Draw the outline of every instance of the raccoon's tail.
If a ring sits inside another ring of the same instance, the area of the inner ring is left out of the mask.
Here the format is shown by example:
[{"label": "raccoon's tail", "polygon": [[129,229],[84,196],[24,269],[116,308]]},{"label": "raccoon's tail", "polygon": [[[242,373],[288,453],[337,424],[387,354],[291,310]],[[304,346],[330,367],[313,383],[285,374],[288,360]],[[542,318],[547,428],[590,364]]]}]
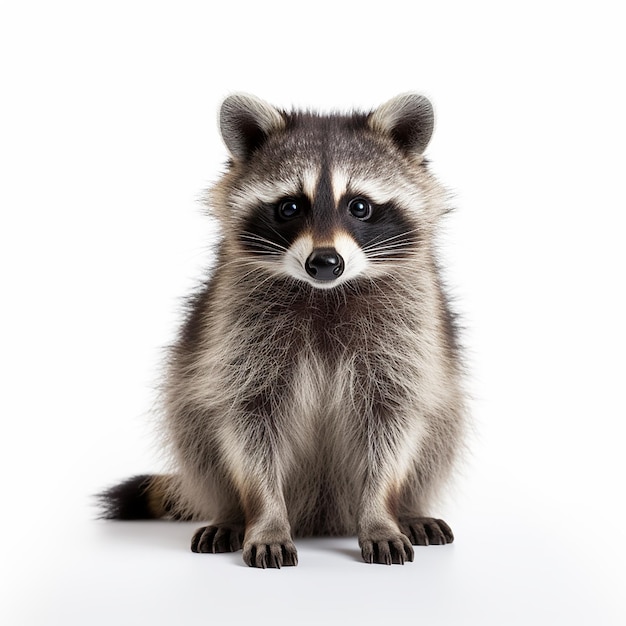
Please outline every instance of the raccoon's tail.
[{"label": "raccoon's tail", "polygon": [[170,497],[177,477],[170,475],[140,475],[128,479],[116,485],[97,495],[98,503],[101,509],[100,517],[104,519],[131,520],[167,518],[180,520],[187,518],[176,510]]}]

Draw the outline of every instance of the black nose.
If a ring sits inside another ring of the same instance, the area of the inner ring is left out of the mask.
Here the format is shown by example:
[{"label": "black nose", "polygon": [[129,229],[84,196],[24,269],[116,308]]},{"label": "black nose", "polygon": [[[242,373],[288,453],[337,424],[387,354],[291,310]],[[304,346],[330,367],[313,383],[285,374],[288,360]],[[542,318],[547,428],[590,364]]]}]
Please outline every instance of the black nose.
[{"label": "black nose", "polygon": [[325,281],[330,281],[335,279],[343,273],[344,269],[344,261],[334,248],[317,248],[310,254],[305,263],[305,268],[308,274],[318,280]]}]

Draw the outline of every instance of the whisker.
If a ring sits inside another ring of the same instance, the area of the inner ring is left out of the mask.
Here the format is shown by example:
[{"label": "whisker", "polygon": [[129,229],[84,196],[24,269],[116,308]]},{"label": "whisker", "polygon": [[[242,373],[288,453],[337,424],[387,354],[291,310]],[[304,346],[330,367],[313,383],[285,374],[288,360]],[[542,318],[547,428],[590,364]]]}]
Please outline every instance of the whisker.
[{"label": "whisker", "polygon": [[363,252],[367,255],[382,252],[399,252],[410,249],[414,249],[412,242],[407,242],[402,245],[394,245],[386,246],[371,248]]},{"label": "whisker", "polygon": [[240,235],[240,239],[247,247],[252,248],[252,252],[267,251],[276,254],[281,254],[287,251],[287,248],[281,245],[260,236],[245,232]]},{"label": "whisker", "polygon": [[407,245],[415,243],[414,239],[400,239],[396,241],[389,242],[389,240],[382,241],[374,245],[367,246],[365,249],[367,250],[383,248],[396,246]]},{"label": "whisker", "polygon": [[395,249],[392,249],[372,252],[365,253],[368,258],[377,257],[396,254],[401,254],[410,250],[409,248],[399,248]]},{"label": "whisker", "polygon": [[382,240],[376,243],[376,239],[381,236],[380,235],[367,242],[366,246],[363,246],[363,250],[367,250],[370,248],[381,245],[394,240],[411,234],[420,230],[416,228],[401,233],[391,237]]},{"label": "whisker", "polygon": [[290,242],[278,231],[265,219],[261,221],[269,228],[289,246]]}]

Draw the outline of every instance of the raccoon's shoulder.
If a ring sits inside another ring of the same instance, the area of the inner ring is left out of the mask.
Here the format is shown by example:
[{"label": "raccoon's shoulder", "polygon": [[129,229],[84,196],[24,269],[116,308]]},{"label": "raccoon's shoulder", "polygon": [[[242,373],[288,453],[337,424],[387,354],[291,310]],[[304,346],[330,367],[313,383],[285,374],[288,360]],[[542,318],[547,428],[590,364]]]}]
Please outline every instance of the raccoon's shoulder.
[{"label": "raccoon's shoulder", "polygon": [[220,276],[219,268],[224,263],[225,255],[223,244],[219,245],[215,265],[206,273],[204,278],[192,292],[185,298],[183,306],[183,321],[174,348],[176,355],[188,354],[196,349],[206,336],[207,328],[211,326],[217,315],[216,304],[220,301],[217,295],[219,290]]}]

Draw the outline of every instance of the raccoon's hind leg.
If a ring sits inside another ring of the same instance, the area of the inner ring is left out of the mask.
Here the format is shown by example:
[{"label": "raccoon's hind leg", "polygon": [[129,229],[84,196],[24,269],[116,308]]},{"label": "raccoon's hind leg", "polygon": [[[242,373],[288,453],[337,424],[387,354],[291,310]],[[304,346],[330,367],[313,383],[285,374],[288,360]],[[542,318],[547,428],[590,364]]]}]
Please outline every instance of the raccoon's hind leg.
[{"label": "raccoon's hind leg", "polygon": [[450,527],[444,520],[427,516],[424,511],[429,511],[433,493],[441,478],[447,475],[451,457],[450,450],[438,443],[431,434],[430,439],[422,441],[422,451],[411,472],[398,499],[399,523],[402,530],[411,541],[413,545],[423,546],[448,544],[454,542],[454,536]]},{"label": "raccoon's hind leg", "polygon": [[423,546],[448,544],[454,542],[454,536],[452,531],[448,524],[443,520],[430,517],[411,516],[407,517],[400,517],[399,523],[403,533],[408,537],[413,545]]},{"label": "raccoon's hind leg", "polygon": [[197,486],[193,491],[205,500],[210,501],[208,518],[212,524],[196,529],[191,542],[191,550],[196,553],[214,553],[235,552],[242,548],[245,524],[243,511],[237,495],[231,481],[225,479],[226,471],[215,446],[215,442],[204,441],[205,458],[211,458],[213,462],[208,467],[204,464],[194,472],[196,478],[191,484]]},{"label": "raccoon's hind leg", "polygon": [[214,413],[204,408],[184,407],[172,415],[172,423],[176,426],[171,430],[180,472],[180,487],[174,504],[181,514],[192,513],[188,518],[195,520],[209,520],[211,524],[197,529],[191,541],[191,550],[196,553],[212,553],[233,552],[241,549],[245,522],[243,510],[226,465],[213,429],[210,427],[214,419]]},{"label": "raccoon's hind leg", "polygon": [[194,553],[214,553],[236,552],[242,548],[245,524],[243,514],[235,495],[223,485],[214,480],[207,479],[213,498],[213,507],[216,511],[211,518],[211,524],[197,529],[192,538],[191,549]]},{"label": "raccoon's hind leg", "polygon": [[217,524],[199,528],[195,533],[192,539],[191,546],[191,550],[196,553],[214,553],[235,552],[242,548],[244,536],[244,526],[243,522],[239,524],[235,523]]}]

